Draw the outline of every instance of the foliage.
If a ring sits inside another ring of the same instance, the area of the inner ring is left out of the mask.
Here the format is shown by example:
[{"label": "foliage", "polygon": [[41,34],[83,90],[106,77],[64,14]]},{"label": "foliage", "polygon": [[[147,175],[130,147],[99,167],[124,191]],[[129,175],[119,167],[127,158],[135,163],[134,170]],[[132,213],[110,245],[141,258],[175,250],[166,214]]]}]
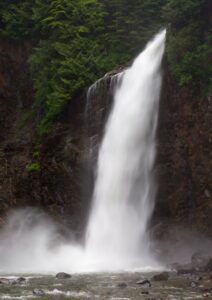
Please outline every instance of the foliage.
[{"label": "foliage", "polygon": [[211,5],[210,1],[206,0],[169,0],[163,8],[164,19],[169,23],[169,37],[167,51],[168,59],[170,67],[180,86],[189,86],[193,89],[210,89],[210,77],[211,73],[209,57],[211,49],[210,45],[211,41],[209,13]]},{"label": "foliage", "polygon": [[26,170],[29,172],[33,172],[40,171],[40,163],[37,161],[35,161],[31,163],[26,165]]},{"label": "foliage", "polygon": [[39,111],[39,117],[37,127],[39,134],[46,133],[57,116],[72,99],[84,88],[113,68],[120,64],[126,63],[140,51],[150,37],[165,25],[168,29],[167,57],[169,66],[180,86],[188,86],[193,89],[209,89],[209,79],[211,73],[209,67],[210,46],[211,39],[209,22],[210,16],[211,0],[205,0],[90,0],[12,0],[8,1],[4,0],[0,4],[0,37],[17,40],[32,39],[36,46],[29,60],[36,95],[36,99],[32,106],[32,111],[29,115]]}]

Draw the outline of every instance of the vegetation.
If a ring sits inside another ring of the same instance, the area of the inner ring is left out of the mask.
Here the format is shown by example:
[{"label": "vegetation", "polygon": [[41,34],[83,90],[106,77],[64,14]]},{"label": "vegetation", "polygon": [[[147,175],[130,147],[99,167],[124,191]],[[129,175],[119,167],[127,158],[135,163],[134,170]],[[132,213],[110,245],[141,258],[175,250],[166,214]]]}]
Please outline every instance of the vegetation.
[{"label": "vegetation", "polygon": [[94,0],[13,0],[9,1],[3,0],[0,4],[0,36],[20,41],[24,39],[32,40],[35,45],[34,51],[29,60],[30,67],[36,93],[36,98],[33,107],[33,111],[39,110],[41,114],[37,127],[39,133],[43,134],[48,131],[53,121],[69,101],[83,89],[105,73],[120,64],[124,64],[137,54],[149,38],[162,27],[168,27],[168,36],[167,57],[170,68],[180,86],[188,86],[192,89],[208,91],[210,84],[209,54],[210,50],[209,44],[211,39],[209,23],[210,0]]},{"label": "vegetation", "polygon": [[27,164],[26,169],[28,172],[39,171],[40,171],[40,163],[37,161],[35,161],[29,164]]}]

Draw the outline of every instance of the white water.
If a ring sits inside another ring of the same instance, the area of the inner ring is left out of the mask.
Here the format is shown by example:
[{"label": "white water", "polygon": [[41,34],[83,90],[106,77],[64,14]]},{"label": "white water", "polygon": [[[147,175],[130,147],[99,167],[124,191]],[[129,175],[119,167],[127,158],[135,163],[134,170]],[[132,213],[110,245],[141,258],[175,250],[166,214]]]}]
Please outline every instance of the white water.
[{"label": "white water", "polygon": [[125,72],[121,86],[115,93],[115,103],[107,123],[104,138],[99,153],[97,172],[97,176],[94,193],[92,211],[88,225],[86,245],[88,252],[92,254],[96,263],[108,268],[113,262],[113,268],[145,266],[154,264],[150,251],[147,230],[147,224],[153,208],[155,190],[152,172],[155,158],[155,134],[157,125],[159,101],[161,82],[160,66],[164,50],[165,30],[156,36],[156,37],[136,59],[131,67]]},{"label": "white water", "polygon": [[161,81],[160,67],[164,49],[166,33],[164,29],[147,46],[143,52],[136,58],[131,68],[124,72],[122,83],[115,93],[114,106],[106,126],[105,133],[99,153],[97,172],[92,208],[88,224],[86,238],[86,244],[84,248],[79,245],[67,244],[61,244],[56,248],[52,246],[56,227],[46,221],[29,227],[27,222],[22,221],[30,219],[30,213],[14,215],[3,233],[0,233],[0,271],[15,272],[42,272],[63,271],[76,272],[136,269],[146,269],[159,267],[150,251],[150,243],[147,231],[148,222],[151,215],[154,203],[155,189],[153,174],[153,169],[156,149],[155,142]]}]

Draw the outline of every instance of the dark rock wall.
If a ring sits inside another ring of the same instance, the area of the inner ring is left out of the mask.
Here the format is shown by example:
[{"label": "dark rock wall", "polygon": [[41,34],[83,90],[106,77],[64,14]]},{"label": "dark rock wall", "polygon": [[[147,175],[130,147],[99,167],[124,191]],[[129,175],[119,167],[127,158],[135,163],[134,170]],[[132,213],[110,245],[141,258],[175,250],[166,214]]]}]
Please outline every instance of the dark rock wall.
[{"label": "dark rock wall", "polygon": [[[22,130],[18,129],[24,112],[28,112],[33,102],[33,88],[27,63],[27,59],[31,51],[31,47],[29,43],[17,44],[11,44],[1,41],[0,46],[0,224],[5,222],[7,213],[10,208],[29,205],[42,207],[61,222],[81,234],[85,225],[90,202],[95,175],[95,168],[98,147],[101,140],[105,124],[112,102],[112,93],[114,81],[114,77],[110,74],[98,82],[90,91],[89,100],[84,95],[80,95],[71,101],[57,120],[48,135],[40,141],[40,155],[39,159],[41,170],[34,172],[28,172],[26,167],[33,159],[33,152],[38,141],[35,129],[34,118]],[[179,224],[204,233],[211,236],[212,221],[210,144],[211,140],[210,130],[211,120],[211,97],[201,97],[194,95],[187,89],[182,90],[178,88],[174,80],[166,70],[161,100],[158,134],[158,151],[157,162],[155,170],[157,175],[159,184],[155,211],[153,215],[152,225],[159,237],[163,237],[167,233],[167,228]]]},{"label": "dark rock wall", "polygon": [[[8,211],[12,208],[26,206],[39,206],[44,208],[57,219],[74,230],[80,232],[84,226],[86,213],[84,193],[82,195],[83,187],[83,172],[84,148],[85,144],[83,139],[84,135],[84,123],[85,97],[80,96],[70,102],[69,106],[65,108],[64,113],[56,121],[49,134],[41,139],[37,136],[35,127],[36,119],[36,114],[29,118],[30,121],[26,122],[24,126],[20,126],[23,122],[25,115],[30,112],[34,99],[33,86],[27,61],[32,49],[29,43],[16,44],[1,40],[0,45],[0,224],[4,224]],[[41,166],[40,170],[31,172],[27,171],[27,165],[34,161],[34,153],[37,145],[39,145],[40,153],[38,160]]]},{"label": "dark rock wall", "polygon": [[211,95],[199,96],[200,92],[193,93],[188,89],[181,89],[177,86],[175,81],[166,70],[161,100],[159,125],[158,132],[158,146],[157,173],[159,184],[159,188],[155,213],[155,218],[162,219],[165,225],[174,223],[182,226],[184,225],[193,231],[199,231],[211,236],[212,220],[212,209],[211,186],[212,181],[211,174],[212,163],[210,155],[212,138],[211,133],[212,100]]}]

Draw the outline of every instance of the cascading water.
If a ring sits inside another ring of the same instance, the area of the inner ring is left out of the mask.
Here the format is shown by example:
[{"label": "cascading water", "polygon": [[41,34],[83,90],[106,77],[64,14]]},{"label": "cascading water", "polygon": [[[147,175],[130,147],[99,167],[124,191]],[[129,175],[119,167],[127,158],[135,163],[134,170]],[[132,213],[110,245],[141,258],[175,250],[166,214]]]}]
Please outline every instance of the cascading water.
[{"label": "cascading water", "polygon": [[99,152],[96,182],[93,197],[93,202],[86,234],[86,243],[84,247],[74,244],[60,243],[55,248],[54,244],[56,231],[55,226],[47,221],[41,222],[39,217],[36,222],[32,222],[31,212],[17,212],[10,220],[4,231],[0,233],[0,271],[13,272],[38,272],[67,271],[76,272],[132,269],[133,268],[158,267],[150,251],[150,243],[147,231],[147,226],[153,207],[155,190],[153,174],[153,168],[155,156],[155,136],[157,124],[161,78],[160,67],[165,45],[166,30],[163,30],[149,43],[145,49],[135,60],[132,66],[124,72],[115,93],[114,105],[106,126],[105,133]]},{"label": "cascading water", "polygon": [[165,30],[156,36],[154,40],[148,44],[146,48],[136,59],[131,68],[125,71],[121,86],[116,90],[114,106],[106,126],[105,135],[99,152],[96,182],[93,199],[93,205],[87,230],[86,250],[92,254],[94,262],[104,268],[117,268],[141,266],[145,266],[152,263],[147,232],[147,224],[153,208],[155,189],[153,179],[153,168],[155,156],[155,135],[157,124],[159,99],[161,83],[160,67],[163,54],[166,34]]}]

